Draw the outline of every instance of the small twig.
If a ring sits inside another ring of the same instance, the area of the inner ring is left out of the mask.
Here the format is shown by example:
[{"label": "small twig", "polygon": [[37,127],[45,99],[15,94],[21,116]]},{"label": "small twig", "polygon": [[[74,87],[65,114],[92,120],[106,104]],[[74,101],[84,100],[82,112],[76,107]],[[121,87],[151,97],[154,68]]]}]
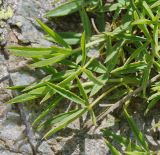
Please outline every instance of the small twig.
[{"label": "small twig", "polygon": [[66,110],[65,113],[69,112],[69,110],[70,110],[73,103],[74,102],[70,102],[69,105]]},{"label": "small twig", "polygon": [[[138,88],[130,93],[114,104],[109,108],[105,110],[104,111],[104,112],[97,117],[97,122],[100,122],[104,120],[106,116],[112,112],[119,107],[123,105],[122,104],[129,100],[129,99],[143,90],[143,87],[142,86]],[[158,74],[158,75],[154,77],[148,82],[148,86],[156,81],[160,78],[160,74]],[[92,127],[93,125],[91,120],[88,120],[84,126],[85,129],[88,129]]]},{"label": "small twig", "polygon": [[93,17],[92,19],[91,17],[91,22],[94,29],[97,34],[100,34],[99,30],[98,30]]}]

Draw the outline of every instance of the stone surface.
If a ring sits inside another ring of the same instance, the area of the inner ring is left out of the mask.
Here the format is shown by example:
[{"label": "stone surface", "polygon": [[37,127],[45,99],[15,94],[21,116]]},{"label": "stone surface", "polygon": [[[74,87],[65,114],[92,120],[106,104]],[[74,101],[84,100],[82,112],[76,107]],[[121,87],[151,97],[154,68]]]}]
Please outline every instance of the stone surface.
[{"label": "stone surface", "polygon": [[38,154],[41,155],[54,155],[55,154],[51,148],[48,144],[47,142],[42,142],[38,149]]}]

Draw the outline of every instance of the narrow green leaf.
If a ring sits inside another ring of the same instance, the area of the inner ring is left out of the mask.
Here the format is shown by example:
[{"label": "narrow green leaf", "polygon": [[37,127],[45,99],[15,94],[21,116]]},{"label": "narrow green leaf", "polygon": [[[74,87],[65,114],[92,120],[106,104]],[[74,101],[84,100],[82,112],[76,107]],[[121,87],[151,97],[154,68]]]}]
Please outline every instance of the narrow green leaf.
[{"label": "narrow green leaf", "polygon": [[63,39],[63,38],[54,31],[41,21],[38,19],[36,19],[37,21],[44,31],[52,37],[53,37],[56,42],[57,43],[65,47],[70,49],[71,48]]},{"label": "narrow green leaf", "polygon": [[[151,95],[148,99],[148,101],[150,101],[157,97],[158,96],[160,96],[159,88],[160,90],[159,86],[157,92],[158,90],[158,92]],[[155,88],[153,89],[152,87],[153,91]]]},{"label": "narrow green leaf", "polygon": [[122,155],[111,143],[106,140],[105,141],[106,145],[108,146],[112,154],[113,155]]},{"label": "narrow green leaf", "polygon": [[139,19],[135,20],[133,23],[132,21],[132,25],[137,25],[148,24],[152,24],[152,21],[147,19]]},{"label": "narrow green leaf", "polygon": [[143,92],[143,96],[146,97],[146,90],[148,83],[149,78],[150,76],[151,66],[149,66],[145,68],[143,73],[142,82]]},{"label": "narrow green leaf", "polygon": [[157,50],[159,43],[158,38],[159,40],[159,28],[158,24],[155,24],[154,27],[153,33],[153,37],[155,44],[155,50],[159,51]]},{"label": "narrow green leaf", "polygon": [[106,138],[111,138],[109,139],[114,140],[121,145],[125,147],[130,143],[131,143],[131,145],[134,149],[141,150],[143,149],[140,147],[140,146],[133,143],[128,139],[127,138],[122,136],[123,135],[118,135],[114,133],[108,129],[103,130],[105,129],[102,130],[102,131],[104,135]]},{"label": "narrow green leaf", "polygon": [[[78,45],[76,44],[80,43],[81,33],[69,32],[59,32],[58,34],[62,37],[64,41],[70,45]],[[46,38],[46,39],[53,42],[56,42],[54,38],[53,38],[48,35],[44,37]]]},{"label": "narrow green leaf", "polygon": [[98,78],[94,76],[92,72],[87,69],[84,69],[84,71],[90,80],[94,82],[99,85],[104,85],[104,83],[98,79],[96,79]]},{"label": "narrow green leaf", "polygon": [[63,60],[64,59],[69,55],[65,54],[67,55],[63,54],[61,55],[55,56],[51,58],[42,60],[32,64],[29,66],[37,68],[49,65],[52,65]]},{"label": "narrow green leaf", "polygon": [[130,28],[131,23],[132,22],[128,21],[127,22],[123,24],[118,27],[112,32],[114,34],[112,35],[117,35],[121,33],[126,31],[126,30]]},{"label": "narrow green leaf", "polygon": [[113,95],[108,96],[108,100],[113,100],[122,98],[122,97],[128,93],[129,92],[125,89],[118,89],[120,90],[116,90]]},{"label": "narrow green leaf", "polygon": [[127,145],[126,152],[131,152],[132,150],[132,144],[131,139],[130,139],[128,144]]},{"label": "narrow green leaf", "polygon": [[78,75],[79,77],[79,73],[80,75],[82,71],[82,68],[79,68],[67,77],[65,78],[67,79],[65,79],[58,84],[58,85],[63,87],[71,81],[74,80]]},{"label": "narrow green leaf", "polygon": [[86,102],[86,105],[90,104],[89,103],[88,97],[86,92],[85,91],[85,90],[82,85],[80,80],[77,76],[76,80],[77,78],[77,84],[80,91],[81,95]]},{"label": "narrow green leaf", "polygon": [[[94,82],[94,85],[91,91],[90,96],[92,96],[99,92],[100,89],[101,91],[101,89],[104,85],[95,84]],[[108,81],[109,77],[107,74],[104,74],[96,78],[99,80],[103,82],[104,84]]]},{"label": "narrow green leaf", "polygon": [[37,88],[27,93],[17,96],[9,101],[7,103],[11,104],[16,103],[24,102],[38,98],[44,95],[49,91],[50,91],[50,88],[46,86],[38,88]]},{"label": "narrow green leaf", "polygon": [[58,97],[60,96],[56,97],[52,100],[54,101],[50,101],[52,102],[50,103],[49,104],[45,109],[44,111],[43,109],[43,111],[34,121],[32,125],[33,126],[37,125],[50,111],[54,109],[57,104],[62,100],[62,97]]},{"label": "narrow green leaf", "polygon": [[105,62],[108,72],[110,72],[116,65],[118,61],[119,56],[119,52],[121,48],[122,48],[126,41],[125,38],[124,40],[120,40],[119,42],[114,45],[114,47],[111,47],[111,52],[110,50],[105,54],[107,54]]},{"label": "narrow green leaf", "polygon": [[[82,96],[86,102],[86,106],[89,106],[90,105],[88,95],[87,97],[87,93],[83,87],[78,77],[77,78],[77,83],[80,90]],[[96,117],[93,110],[91,108],[89,111],[93,124],[96,126],[97,122],[96,124]]]},{"label": "narrow green leaf", "polygon": [[39,47],[22,47],[18,46],[20,47],[10,46],[12,47],[7,47],[11,52],[12,53],[16,55],[17,56],[21,56],[29,58],[41,58],[47,55],[48,55],[52,54],[53,50],[52,48],[47,48],[41,47],[37,48]]},{"label": "narrow green leaf", "polygon": [[46,81],[57,82],[61,81],[61,83],[63,79],[63,82],[66,81],[66,80],[69,81],[71,80],[67,80],[70,76],[73,76],[74,72],[75,74],[75,69],[72,70],[68,70],[64,72],[64,71],[56,73],[52,75],[49,75],[43,78],[40,82],[36,82],[30,85],[24,89],[23,88],[23,92],[28,91],[32,89],[34,89],[45,85],[44,82]]},{"label": "narrow green leaf", "polygon": [[91,110],[93,109],[89,110],[90,115],[94,126],[97,126],[97,122],[95,114],[93,110]]},{"label": "narrow green leaf", "polygon": [[157,7],[160,6],[160,0],[157,1],[153,4],[152,4],[150,8],[152,9]]},{"label": "narrow green leaf", "polygon": [[39,95],[27,94],[24,94],[17,96],[14,98],[8,101],[7,103],[11,104],[15,103],[19,103],[24,102],[35,99],[41,96]]},{"label": "narrow green leaf", "polygon": [[71,50],[69,49],[65,49],[60,47],[54,46],[46,48],[42,47],[24,47],[18,46],[20,47],[10,46],[12,47],[8,47],[8,48],[11,52],[17,56],[21,56],[29,58],[42,58],[46,56],[50,56],[54,53],[67,54],[71,54]]},{"label": "narrow green leaf", "polygon": [[89,70],[99,73],[107,73],[107,68],[99,61],[95,59],[94,59],[88,67]]},{"label": "narrow green leaf", "polygon": [[52,90],[48,92],[47,92],[43,99],[40,101],[40,105],[41,104],[45,102],[54,95],[55,92]]},{"label": "narrow green leaf", "polygon": [[82,34],[81,41],[82,55],[82,65],[83,67],[86,61],[86,55],[87,57],[86,48],[86,39],[85,41],[86,37],[85,32]]},{"label": "narrow green leaf", "polygon": [[136,125],[136,124],[133,119],[128,113],[126,110],[127,109],[124,109],[124,113],[126,118],[133,133],[136,138],[145,150],[148,151],[149,150],[148,145],[142,133],[138,128]]},{"label": "narrow green leaf", "polygon": [[30,85],[21,85],[19,86],[14,86],[8,87],[5,89],[16,90],[22,90],[23,92],[23,89],[26,89],[24,88]]},{"label": "narrow green leaf", "polygon": [[84,30],[86,35],[85,34],[86,42],[88,42],[89,41],[92,33],[91,28],[91,26],[89,18],[84,8],[82,7],[81,11],[80,9],[80,14],[83,25]]},{"label": "narrow green leaf", "polygon": [[96,23],[97,27],[100,32],[104,32],[105,30],[105,13],[103,11],[103,7],[104,5],[102,0],[99,0],[99,5],[98,3],[99,7],[99,10],[96,14]]},{"label": "narrow green leaf", "polygon": [[57,123],[57,125],[52,129],[44,135],[43,139],[48,137],[52,135],[63,128],[67,126],[67,125],[75,120],[84,114],[87,110],[88,109],[82,109],[74,111],[74,113],[68,115],[68,117],[66,116],[63,117],[62,121],[59,121],[59,123]]},{"label": "narrow green leaf", "polygon": [[80,104],[84,106],[85,105],[85,101],[79,97],[75,94],[71,92],[70,91],[63,88],[57,85],[53,84],[49,82],[46,82],[47,85],[56,92],[66,98],[78,104]]},{"label": "narrow green leaf", "polygon": [[146,115],[155,105],[156,104],[157,104],[160,99],[160,94],[153,99],[152,100],[148,105],[146,110],[144,114]]},{"label": "narrow green leaf", "polygon": [[146,41],[147,39],[143,36],[138,36],[131,34],[123,33],[125,34],[120,34],[115,36],[120,39],[125,39],[131,41],[131,40],[134,41]]},{"label": "narrow green leaf", "polygon": [[154,20],[154,16],[150,7],[145,0],[144,2],[143,0],[142,4],[144,9],[148,15],[151,19],[153,22]]},{"label": "narrow green leaf", "polygon": [[80,6],[83,6],[81,5],[86,3],[83,3],[83,0],[72,0],[68,2],[63,4],[56,8],[46,13],[46,17],[56,17],[65,16],[75,12],[78,11]]},{"label": "narrow green leaf", "polygon": [[146,46],[150,43],[148,42],[147,42],[140,47],[135,50],[127,60],[126,59],[125,65],[130,63],[131,61],[137,57],[139,56],[137,55],[141,54],[139,53],[148,47]]},{"label": "narrow green leaf", "polygon": [[144,98],[146,95],[146,90],[150,76],[151,69],[153,62],[153,56],[149,55],[150,54],[145,54],[145,59],[147,60],[145,60],[147,64],[147,67],[144,69],[143,74],[142,80],[143,94]]},{"label": "narrow green leaf", "polygon": [[150,155],[150,152],[142,152],[135,151],[131,152],[125,152],[126,155]]},{"label": "narrow green leaf", "polygon": [[53,126],[55,126],[59,123],[66,121],[66,118],[71,116],[73,114],[79,111],[79,109],[75,109],[77,110],[73,110],[66,113],[62,113],[53,117],[54,118],[50,118],[46,120],[39,125],[37,129],[40,131],[42,129],[48,127],[52,125]]},{"label": "narrow green leaf", "polygon": [[141,70],[145,69],[147,66],[144,62],[137,62],[129,64],[128,64],[121,67],[119,67],[111,71],[112,74],[123,74],[134,73]]},{"label": "narrow green leaf", "polygon": [[[148,29],[146,25],[144,24],[138,24],[138,26],[143,32],[149,41],[150,39],[151,41],[151,37]],[[137,8],[134,9],[136,9],[136,13],[135,11],[134,14],[135,22],[137,19],[137,21],[142,19],[143,21],[144,17],[140,15],[139,10],[138,12]],[[129,0],[132,1],[134,4],[134,1],[133,0]]]}]

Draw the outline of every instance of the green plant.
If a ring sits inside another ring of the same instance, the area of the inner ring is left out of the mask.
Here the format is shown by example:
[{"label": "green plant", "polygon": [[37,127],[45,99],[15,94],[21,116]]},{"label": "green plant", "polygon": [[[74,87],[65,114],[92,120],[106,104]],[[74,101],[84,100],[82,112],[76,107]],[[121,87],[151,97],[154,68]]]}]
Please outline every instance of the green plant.
[{"label": "green plant", "polygon": [[[136,139],[134,139],[130,137],[127,138],[122,136],[123,135],[118,135],[114,133],[107,129],[105,130],[103,130],[104,137],[106,138],[106,143],[113,155],[121,155],[121,152],[125,153],[127,155],[154,155],[159,153],[157,152],[151,151],[149,148],[148,143],[144,137],[144,136],[140,130],[138,128],[132,117],[128,114],[127,110],[125,108],[124,112],[125,118],[126,118],[131,129],[135,138]],[[108,140],[109,139],[115,141],[123,147],[125,147],[125,150],[118,151]]]},{"label": "green plant", "polygon": [[[84,31],[82,34],[73,32],[57,33],[41,21],[37,19],[37,21],[46,34],[45,38],[55,43],[52,47],[7,47],[14,55],[32,58],[33,62],[30,66],[44,71],[46,75],[43,79],[27,86],[22,87],[22,94],[12,99],[7,103],[11,104],[30,101],[39,98],[41,99],[40,105],[46,103],[46,107],[42,113],[37,117],[33,123],[39,130],[48,127],[53,127],[43,136],[46,138],[63,128],[76,119],[83,116],[84,113],[89,113],[94,125],[96,125],[97,119],[101,112],[95,114],[95,110],[102,99],[107,99],[111,102],[119,100],[127,94],[134,91],[138,87],[143,87],[143,93],[137,94],[137,95],[145,100],[150,94],[150,92],[147,88],[149,82],[154,76],[159,74],[160,65],[159,58],[160,58],[159,51],[159,22],[160,4],[155,0],[142,1],[136,0],[120,0],[116,3],[108,5],[101,0],[92,0],[88,1],[78,0],[72,0],[47,13],[46,17],[57,17],[67,15],[79,11]],[[62,104],[62,100],[69,100],[73,102],[72,109],[68,112],[61,113],[55,116],[50,113],[58,104]],[[113,20],[111,24],[112,32],[105,31],[105,12],[109,11],[113,16]],[[89,15],[91,14],[96,15],[95,25],[91,24]],[[51,117],[46,120],[45,117],[49,115]],[[17,89],[17,87],[13,87],[10,89]],[[80,41],[80,46],[77,45]]]}]

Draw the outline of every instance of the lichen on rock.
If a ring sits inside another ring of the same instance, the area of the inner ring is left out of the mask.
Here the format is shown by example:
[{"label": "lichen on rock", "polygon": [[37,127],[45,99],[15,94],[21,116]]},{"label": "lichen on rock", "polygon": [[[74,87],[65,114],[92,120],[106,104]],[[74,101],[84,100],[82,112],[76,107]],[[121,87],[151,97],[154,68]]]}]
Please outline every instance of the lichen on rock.
[{"label": "lichen on rock", "polygon": [[[8,5],[7,9],[0,9],[0,20],[7,20],[13,16],[13,11],[11,7],[9,6]],[[2,2],[3,1],[0,1],[0,5]]]}]

